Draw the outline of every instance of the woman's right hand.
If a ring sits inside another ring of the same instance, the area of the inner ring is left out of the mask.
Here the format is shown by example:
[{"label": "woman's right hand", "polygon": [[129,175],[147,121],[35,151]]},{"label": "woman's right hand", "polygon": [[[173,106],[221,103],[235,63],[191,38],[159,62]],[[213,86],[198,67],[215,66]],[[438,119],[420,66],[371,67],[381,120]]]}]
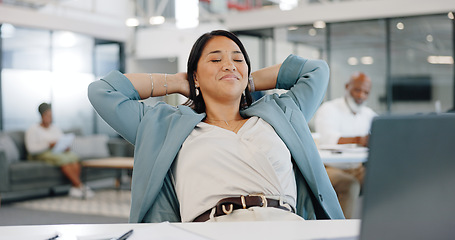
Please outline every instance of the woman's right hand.
[{"label": "woman's right hand", "polygon": [[180,86],[179,89],[179,93],[185,96],[185,97],[189,97],[190,93],[190,89],[188,80],[186,72],[180,72],[173,75],[175,76],[175,77]]}]

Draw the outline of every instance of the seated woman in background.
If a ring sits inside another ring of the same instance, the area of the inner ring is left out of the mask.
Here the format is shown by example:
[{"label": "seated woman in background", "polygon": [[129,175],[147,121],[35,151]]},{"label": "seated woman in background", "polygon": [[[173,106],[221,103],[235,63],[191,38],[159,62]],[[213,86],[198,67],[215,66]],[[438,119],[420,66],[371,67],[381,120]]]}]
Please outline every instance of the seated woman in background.
[{"label": "seated woman in background", "polygon": [[[135,159],[133,175],[130,222],[195,221],[302,220],[307,219],[340,219],[344,217],[313,140],[307,124],[322,101],[329,78],[328,64],[320,60],[310,60],[291,55],[281,64],[259,70],[251,74],[250,62],[244,46],[233,33],[222,30],[217,30],[203,35],[195,42],[189,56],[187,73],[168,74],[146,73],[122,74],[115,70],[99,81],[91,83],[88,93],[90,101],[101,117],[126,139],[135,145]],[[176,107],[161,102],[152,107],[137,100],[166,95],[177,92],[189,98],[187,104]],[[252,104],[250,91],[274,88],[287,89],[288,93],[268,95]]]},{"label": "seated woman in background", "polygon": [[81,198],[85,195],[87,197],[93,197],[94,193],[88,186],[83,186],[80,177],[81,169],[78,158],[69,148],[59,154],[52,151],[59,139],[63,136],[63,132],[59,128],[52,124],[52,112],[51,105],[47,103],[43,103],[39,105],[38,110],[41,116],[41,122],[32,126],[26,131],[25,138],[25,142],[30,161],[31,160],[37,160],[45,162],[52,165],[59,166],[64,174],[70,181],[72,185],[69,191],[69,195],[72,197]]}]

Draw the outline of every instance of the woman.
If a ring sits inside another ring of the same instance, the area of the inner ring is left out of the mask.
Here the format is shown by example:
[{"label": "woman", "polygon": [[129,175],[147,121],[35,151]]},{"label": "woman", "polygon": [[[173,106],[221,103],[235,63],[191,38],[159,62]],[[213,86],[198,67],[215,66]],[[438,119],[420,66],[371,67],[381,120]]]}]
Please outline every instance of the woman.
[{"label": "woman", "polygon": [[[239,39],[229,31],[217,30],[203,35],[196,41],[189,56],[187,73],[168,74],[122,74],[116,71],[89,85],[89,98],[99,115],[126,139],[135,145],[135,159],[132,188],[132,203],[129,222],[194,221],[209,221],[317,219],[343,218],[342,212],[316,148],[307,125],[323,98],[328,81],[328,68],[324,61],[308,60],[291,55],[283,63],[254,72],[249,79],[251,67],[247,53]],[[145,98],[165,95],[170,93],[180,93],[190,98],[189,104],[175,107],[162,103],[149,107],[138,101]],[[291,90],[281,95],[268,95],[251,105],[250,89],[263,90],[276,88]]]},{"label": "woman", "polygon": [[35,160],[42,161],[55,166],[58,166],[66,177],[70,180],[72,186],[69,191],[69,196],[77,198],[81,198],[85,196],[90,198],[94,196],[94,192],[87,186],[84,186],[80,178],[81,170],[78,157],[68,148],[61,152],[54,152],[53,150],[58,140],[63,136],[63,132],[59,128],[52,124],[52,113],[51,104],[43,103],[39,105],[38,110],[41,116],[41,122],[32,126],[26,131],[25,140],[26,147],[29,154],[29,160]]}]

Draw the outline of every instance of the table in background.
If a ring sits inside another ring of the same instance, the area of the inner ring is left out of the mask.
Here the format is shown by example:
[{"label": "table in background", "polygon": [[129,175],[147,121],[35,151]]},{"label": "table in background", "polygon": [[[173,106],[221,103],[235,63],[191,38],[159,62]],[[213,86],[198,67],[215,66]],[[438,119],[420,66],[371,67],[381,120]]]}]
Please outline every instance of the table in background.
[{"label": "table in background", "polygon": [[[187,240],[194,236],[201,236],[205,239],[221,240],[242,239],[271,239],[275,240],[310,239],[357,239],[360,231],[360,220],[310,220],[306,221],[285,221],[243,222],[211,223],[167,223],[144,224],[73,224],[51,225],[38,225],[8,226],[0,227],[0,233],[1,239],[18,240],[18,239],[41,240],[52,237],[58,232],[62,237],[56,240],[84,240],[107,239],[111,237],[117,237],[131,229],[135,230],[132,236],[127,240],[136,240],[140,236],[140,232],[151,228],[147,239],[169,239],[169,236],[174,236],[178,234],[189,234]],[[159,229],[161,229],[161,237],[157,237]],[[163,230],[168,237],[163,237]],[[160,225],[165,228],[158,228]],[[156,234],[154,236],[153,228]]]},{"label": "table in background", "polygon": [[109,157],[111,158],[91,159],[81,161],[82,171],[82,180],[85,185],[86,181],[86,176],[85,171],[89,168],[95,168],[116,169],[117,171],[116,186],[118,190],[121,187],[123,170],[132,170],[133,168],[134,162],[134,158],[132,157]]},{"label": "table in background", "polygon": [[345,168],[354,168],[360,165],[359,164],[367,162],[368,158],[368,149],[363,147],[353,147],[338,145],[331,147],[323,147],[319,149],[319,153],[322,161],[324,164],[336,167]]}]

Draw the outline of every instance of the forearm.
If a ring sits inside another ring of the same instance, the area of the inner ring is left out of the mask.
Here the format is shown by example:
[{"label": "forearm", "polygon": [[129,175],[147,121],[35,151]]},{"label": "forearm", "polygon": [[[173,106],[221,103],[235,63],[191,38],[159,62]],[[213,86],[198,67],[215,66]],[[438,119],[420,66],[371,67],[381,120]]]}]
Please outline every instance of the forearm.
[{"label": "forearm", "polygon": [[366,147],[368,144],[368,136],[358,136],[356,137],[340,137],[338,141],[338,144],[358,144],[358,145]]},{"label": "forearm", "polygon": [[188,85],[188,81],[184,78],[182,78],[184,73],[170,74],[154,73],[150,74],[146,73],[128,73],[124,74],[131,82],[139,94],[142,99],[150,97],[154,97],[163,96],[167,94],[178,93],[185,95],[187,94],[186,90],[189,89]]},{"label": "forearm", "polygon": [[255,91],[261,91],[265,90],[274,89],[276,85],[278,73],[281,66],[281,64],[277,64],[277,65],[272,66],[261,69],[256,71],[251,74],[253,78],[255,89]]}]

